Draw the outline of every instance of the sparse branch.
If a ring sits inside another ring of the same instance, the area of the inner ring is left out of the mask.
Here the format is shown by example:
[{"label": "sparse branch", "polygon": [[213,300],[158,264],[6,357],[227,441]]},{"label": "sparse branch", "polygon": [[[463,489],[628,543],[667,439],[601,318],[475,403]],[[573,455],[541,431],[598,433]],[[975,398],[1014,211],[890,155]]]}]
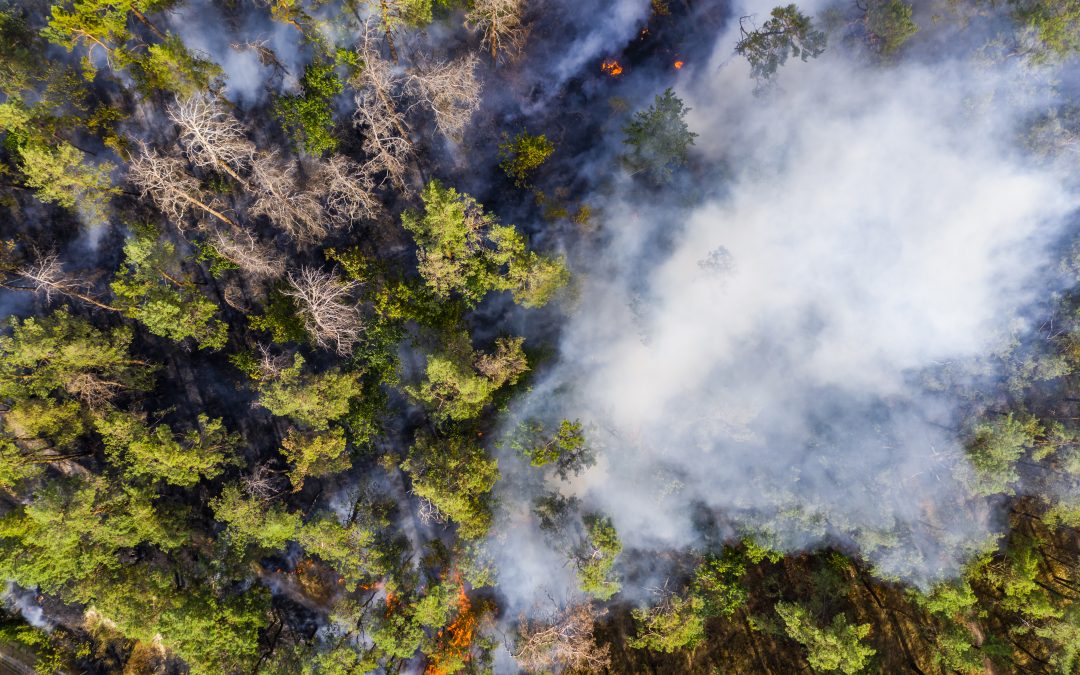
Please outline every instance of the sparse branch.
[{"label": "sparse branch", "polygon": [[519,638],[512,655],[523,669],[533,672],[549,671],[557,667],[573,671],[600,671],[610,665],[610,648],[606,645],[598,645],[593,634],[594,624],[599,615],[589,603],[583,603],[553,613],[544,618],[531,620],[522,615],[519,622]]},{"label": "sparse branch", "polygon": [[284,293],[297,301],[307,331],[319,346],[327,348],[333,347],[339,355],[351,354],[353,344],[360,338],[363,327],[359,310],[351,296],[358,284],[352,281],[343,281],[334,274],[309,267],[302,267],[299,271],[290,273],[288,277],[290,287]]},{"label": "sparse branch", "polygon": [[299,241],[310,242],[325,236],[328,232],[323,211],[317,195],[302,188],[296,166],[283,164],[275,153],[258,157],[252,165],[252,182],[258,196],[250,209],[253,215],[264,215]]},{"label": "sparse branch", "polygon": [[285,261],[279,253],[270,247],[258,241],[252,233],[239,227],[228,231],[216,230],[210,238],[215,249],[225,258],[253,277],[259,279],[280,277],[285,272]]},{"label": "sparse branch", "polygon": [[417,98],[430,108],[435,117],[437,127],[441,132],[452,139],[459,140],[479,105],[481,85],[475,73],[479,61],[475,55],[470,54],[462,58],[448,62],[439,62],[421,69],[409,78],[409,87]]},{"label": "sparse branch", "polygon": [[373,218],[381,211],[382,205],[373,193],[376,185],[371,171],[342,155],[335,155],[321,165],[314,181],[323,190],[325,207],[328,214],[340,224],[344,225],[354,221]]},{"label": "sparse branch", "polygon": [[199,181],[187,172],[184,161],[177,157],[166,156],[143,145],[141,155],[131,163],[128,169],[128,177],[144,196],[153,200],[164,214],[175,221],[181,221],[191,208],[197,209],[231,226],[232,222],[227,216],[203,201]]},{"label": "sparse branch", "polygon": [[223,172],[240,182],[244,181],[238,172],[245,170],[254,161],[255,145],[246,138],[246,129],[237,119],[223,110],[217,102],[207,96],[194,96],[177,102],[168,108],[168,116],[180,129],[179,140],[192,164],[199,167]]},{"label": "sparse branch", "polygon": [[497,61],[500,55],[513,57],[520,51],[524,44],[528,32],[521,22],[524,6],[523,0],[475,0],[473,7],[466,16],[465,24],[468,29],[481,31],[481,44],[489,50],[492,60]]}]

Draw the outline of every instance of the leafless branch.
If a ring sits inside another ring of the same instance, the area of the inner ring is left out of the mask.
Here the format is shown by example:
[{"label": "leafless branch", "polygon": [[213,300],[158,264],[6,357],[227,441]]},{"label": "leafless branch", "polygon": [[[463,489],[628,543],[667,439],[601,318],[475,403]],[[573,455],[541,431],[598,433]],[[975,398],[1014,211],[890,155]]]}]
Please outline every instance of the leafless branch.
[{"label": "leafless branch", "polygon": [[575,671],[598,671],[610,666],[609,646],[598,645],[593,634],[595,621],[600,616],[589,603],[582,603],[550,614],[547,618],[529,620],[523,614],[519,621],[519,636],[513,656],[520,666],[527,671],[548,671],[559,668]]},{"label": "leafless branch", "polygon": [[479,30],[482,35],[482,45],[489,50],[493,60],[497,61],[500,55],[514,57],[523,47],[528,30],[521,24],[524,5],[523,0],[475,0],[472,8],[466,16],[465,26],[471,30]]},{"label": "leafless branch", "polygon": [[140,155],[128,166],[128,177],[144,198],[149,197],[165,215],[180,225],[189,211],[196,209],[232,226],[232,220],[206,202],[198,180],[188,173],[184,161],[177,157],[164,155],[143,144]]},{"label": "leafless branch", "polygon": [[258,157],[252,164],[252,182],[257,195],[251,210],[252,215],[264,215],[296,239],[303,242],[315,241],[325,236],[328,232],[323,211],[317,196],[301,187],[298,173],[294,165],[284,165],[275,153]]},{"label": "leafless branch", "polygon": [[302,267],[299,271],[290,273],[288,279],[291,287],[284,292],[297,301],[306,329],[319,346],[326,348],[333,347],[340,356],[350,354],[354,343],[360,338],[363,328],[359,310],[351,295],[358,285],[355,281],[343,281],[334,274],[309,267]]},{"label": "leafless branch", "polygon": [[285,260],[277,251],[257,240],[251,232],[241,228],[234,228],[229,231],[217,230],[211,235],[211,242],[218,253],[248,274],[257,279],[273,278],[283,276],[285,269]]},{"label": "leafless branch", "polygon": [[179,140],[189,159],[195,166],[223,172],[242,182],[239,172],[245,170],[253,161],[256,146],[246,138],[246,129],[236,118],[225,112],[215,100],[206,96],[196,95],[177,102],[168,109],[169,118],[180,128]]},{"label": "leafless branch", "polygon": [[358,92],[355,98],[357,108],[354,114],[354,124],[365,131],[363,147],[370,160],[367,166],[374,172],[384,174],[397,184],[402,185],[408,159],[412,152],[412,143],[402,113],[397,109],[406,79],[395,68],[374,49],[366,47],[360,51],[365,66],[354,83]]},{"label": "leafless branch", "polygon": [[381,209],[381,203],[373,193],[376,186],[371,171],[342,155],[335,155],[320,166],[314,182],[323,190],[326,210],[329,215],[342,225],[356,221],[375,218]]},{"label": "leafless branch", "polygon": [[475,55],[470,54],[462,58],[447,62],[439,62],[421,69],[409,78],[409,87],[420,100],[433,111],[438,129],[447,136],[455,140],[460,140],[466,127],[479,106],[481,85],[475,71],[479,61]]}]

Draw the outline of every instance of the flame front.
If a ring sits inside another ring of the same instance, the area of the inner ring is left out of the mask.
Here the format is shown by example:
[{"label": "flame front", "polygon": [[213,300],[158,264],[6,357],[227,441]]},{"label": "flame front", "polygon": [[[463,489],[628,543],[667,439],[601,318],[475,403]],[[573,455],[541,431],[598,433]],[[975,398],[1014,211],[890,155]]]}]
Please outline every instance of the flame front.
[{"label": "flame front", "polygon": [[612,77],[620,76],[624,70],[617,60],[611,59],[603,60],[601,67],[602,72]]}]

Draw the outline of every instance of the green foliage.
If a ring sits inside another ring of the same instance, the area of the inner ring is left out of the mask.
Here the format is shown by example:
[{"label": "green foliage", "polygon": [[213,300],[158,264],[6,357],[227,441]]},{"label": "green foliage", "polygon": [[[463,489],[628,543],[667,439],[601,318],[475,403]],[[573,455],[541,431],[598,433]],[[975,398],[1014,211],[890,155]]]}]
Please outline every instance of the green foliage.
[{"label": "green foliage", "polygon": [[1010,413],[979,424],[974,427],[971,441],[968,446],[968,455],[971,465],[970,471],[963,474],[970,490],[977,495],[987,495],[1004,493],[1013,494],[1010,484],[1020,479],[1014,464],[1035,443],[1036,437],[1042,433],[1042,427],[1034,417],[1018,417]]},{"label": "green foliage", "polygon": [[402,213],[402,224],[413,236],[418,246],[419,273],[438,297],[446,298],[455,293],[460,295],[469,306],[475,306],[490,291],[511,290],[517,302],[529,307],[536,307],[546,303],[558,288],[566,284],[568,276],[563,261],[544,257],[528,250],[524,240],[513,226],[501,226],[471,196],[459,193],[453,188],[446,188],[437,180],[431,180],[420,195],[425,205],[422,213],[412,210]]},{"label": "green foliage", "polygon": [[295,144],[308,153],[317,156],[337,148],[338,142],[334,134],[333,99],[343,91],[343,85],[336,75],[334,66],[331,62],[317,61],[307,66],[301,80],[301,94],[276,98],[275,110]]},{"label": "green foliage", "polygon": [[301,525],[296,535],[297,541],[308,553],[317,557],[330,565],[341,575],[348,590],[353,590],[359,582],[373,574],[378,574],[385,571],[377,557],[371,554],[369,548],[374,539],[374,533],[369,529],[354,523],[343,526],[335,519],[326,514]]},{"label": "green foliage", "polygon": [[121,467],[126,477],[159,480],[182,487],[190,487],[199,482],[200,478],[211,479],[221,474],[225,465],[235,461],[234,453],[241,440],[240,435],[228,433],[221,419],[211,419],[204,414],[199,414],[197,427],[178,436],[169,426],[162,424],[152,427],[131,413],[114,412],[96,421],[97,430],[102,436],[107,454],[112,462]]},{"label": "green foliage", "polygon": [[259,403],[276,416],[287,417],[302,425],[317,431],[326,430],[331,423],[347,415],[350,411],[350,401],[362,393],[361,372],[342,372],[336,368],[320,374],[305,373],[303,367],[306,360],[297,352],[291,367],[283,370],[275,377],[259,383]]},{"label": "green foliage", "polygon": [[692,588],[695,596],[701,599],[701,612],[709,616],[731,616],[741,607],[745,605],[749,597],[749,590],[740,582],[746,571],[747,556],[730,547],[726,547],[719,556],[713,555],[706,557],[697,568]]},{"label": "green foliage", "polygon": [[1064,59],[1080,51],[1080,3],[1076,0],[1014,0],[1014,17],[1036,42],[1036,50],[1033,55],[1036,59],[1045,58]]},{"label": "green foliage", "polygon": [[510,446],[529,461],[532,466],[541,467],[553,464],[559,477],[565,480],[572,474],[577,474],[586,468],[595,464],[595,454],[587,445],[581,421],[562,420],[553,435],[547,434],[542,423],[535,420],[528,420],[520,423],[510,441]]},{"label": "green foliage", "polygon": [[234,547],[241,550],[253,543],[270,550],[280,550],[290,541],[296,538],[301,526],[301,520],[299,514],[288,512],[279,504],[267,505],[263,500],[245,492],[239,484],[229,484],[224,487],[220,495],[210,502],[216,519],[226,524],[228,537]]},{"label": "green foliage", "polygon": [[870,624],[850,625],[843,614],[837,614],[830,625],[822,628],[816,623],[808,610],[800,604],[778,602],[774,609],[784,622],[787,635],[808,649],[808,661],[813,668],[828,671],[838,671],[851,675],[865,669],[876,651],[861,642],[870,634]]},{"label": "green foliage", "polygon": [[303,320],[294,300],[283,293],[281,287],[275,287],[270,293],[262,314],[249,316],[249,323],[253,329],[268,332],[273,342],[280,344],[287,344],[291,343],[302,344],[308,342],[308,337]]},{"label": "green foliage", "polygon": [[622,550],[622,544],[610,519],[606,517],[595,515],[588,515],[583,518],[587,535],[585,548],[576,559],[580,590],[600,600],[608,600],[621,590],[621,584],[612,574],[616,558]]},{"label": "green foliage", "polygon": [[760,28],[749,32],[741,25],[742,36],[735,48],[735,52],[746,58],[751,67],[751,75],[760,82],[768,81],[791,55],[806,61],[824,52],[826,45],[826,34],[814,28],[812,20],[800,12],[795,4],[772,9],[769,19]]},{"label": "green foliage", "polygon": [[526,241],[513,226],[496,225],[491,228],[490,238],[495,247],[489,257],[500,272],[496,290],[509,290],[517,303],[529,309],[545,306],[569,282],[569,273],[565,266],[565,259],[547,257],[528,250]]},{"label": "green foliage", "polygon": [[29,108],[16,96],[0,105],[0,132],[7,132],[2,144],[11,154],[15,165],[27,187],[33,189],[40,200],[70,209],[77,209],[88,223],[96,223],[105,219],[108,203],[119,190],[113,186],[110,175],[116,166],[107,162],[91,164],[83,152],[57,134],[58,121],[43,102]]},{"label": "green foliage", "polygon": [[306,477],[320,477],[347,470],[351,465],[344,430],[338,426],[320,433],[303,433],[291,428],[288,435],[282,442],[284,456],[294,466],[288,474],[296,492],[302,489]]},{"label": "green foliage", "polygon": [[456,435],[441,440],[426,434],[419,434],[401,467],[410,475],[413,493],[427,500],[443,514],[455,521],[459,526],[459,535],[467,539],[477,539],[486,535],[491,523],[491,490],[499,476],[497,460],[490,459],[483,450],[466,437]]},{"label": "green foliage", "polygon": [[624,155],[623,162],[633,174],[642,174],[655,183],[664,184],[672,178],[674,169],[686,164],[690,148],[697,134],[689,130],[684,118],[689,110],[669,87],[663,94],[656,96],[653,105],[646,110],[635,113],[630,123],[625,126],[623,143],[630,147],[628,154]]},{"label": "green foliage", "polygon": [[221,349],[227,340],[227,325],[216,317],[218,310],[217,305],[199,292],[191,278],[181,271],[181,261],[178,257],[173,243],[160,237],[157,231],[149,226],[137,229],[124,245],[125,263],[114,279],[112,288],[125,314],[143,323],[151,333],[179,341],[190,337],[196,341],[200,349]]},{"label": "green foliage", "polygon": [[554,153],[555,147],[543,134],[531,135],[523,130],[512,139],[505,137],[499,148],[499,152],[502,159],[500,166],[507,175],[515,180],[515,184],[519,187],[525,187],[528,183],[528,177],[537,169]]},{"label": "green foliage", "polygon": [[867,28],[873,37],[873,42],[880,54],[887,57],[897,53],[905,42],[917,33],[920,27],[912,20],[913,6],[901,0],[869,0],[867,11]]},{"label": "green foliage", "polygon": [[426,377],[419,387],[407,387],[408,393],[432,409],[434,417],[440,421],[452,420],[461,421],[475,418],[490,403],[496,390],[507,383],[515,383],[520,375],[529,368],[522,348],[523,338],[510,339],[499,338],[495,354],[478,354],[472,351],[467,335],[460,335],[448,345],[447,351],[429,356],[425,373]]},{"label": "green foliage", "polygon": [[131,57],[132,74],[139,88],[147,95],[156,91],[166,91],[171,92],[182,98],[192,96],[209,89],[215,81],[222,77],[223,71],[220,66],[204,58],[199,57],[188,50],[179,36],[169,35],[161,42],[148,46],[144,55]]},{"label": "green foliage", "polygon": [[266,626],[270,605],[270,592],[260,584],[243,589],[230,584],[216,585],[200,579],[189,579],[179,587],[172,572],[145,563],[123,567],[99,578],[91,586],[86,601],[92,604],[91,620],[107,621],[124,635],[149,645],[158,641],[186,663],[191,673],[209,675],[227,672],[250,672],[259,654],[259,633]]},{"label": "green foliage", "polygon": [[64,309],[42,318],[12,319],[12,335],[0,338],[0,398],[20,400],[51,397],[107,397],[122,391],[144,391],[151,386],[155,367],[129,356],[132,333],[127,327],[120,327],[105,331],[94,328],[84,319],[73,317]]},{"label": "green foliage", "polygon": [[121,566],[121,553],[142,544],[151,544],[170,550],[183,542],[183,534],[159,516],[147,492],[131,486],[120,488],[110,485],[102,478],[90,478],[85,480],[67,480],[54,482],[41,489],[30,502],[0,517],[0,574],[24,587],[40,586],[45,591],[55,593],[67,590],[77,596],[82,582],[106,571]]},{"label": "green foliage", "polygon": [[699,598],[692,595],[686,598],[671,595],[658,605],[649,609],[637,608],[631,611],[635,622],[636,636],[629,639],[627,644],[636,649],[647,649],[660,652],[671,653],[683,649],[694,650],[705,638],[704,615],[704,602]]}]

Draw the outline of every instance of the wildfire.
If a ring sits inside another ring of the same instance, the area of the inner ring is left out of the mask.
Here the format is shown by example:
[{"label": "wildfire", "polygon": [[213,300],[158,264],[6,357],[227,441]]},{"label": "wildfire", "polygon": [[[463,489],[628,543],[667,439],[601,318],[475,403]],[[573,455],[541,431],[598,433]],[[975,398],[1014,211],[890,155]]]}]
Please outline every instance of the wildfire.
[{"label": "wildfire", "polygon": [[457,602],[457,617],[443,630],[439,630],[437,636],[441,644],[439,651],[431,656],[431,660],[425,671],[425,675],[443,675],[457,670],[471,659],[470,651],[478,624],[478,617],[466,592],[464,583],[457,579],[459,587]]},{"label": "wildfire", "polygon": [[620,76],[624,70],[617,60],[611,59],[603,60],[601,67],[602,72],[612,77]]},{"label": "wildfire", "polygon": [[673,65],[676,70],[681,70],[685,64],[686,63],[682,60],[676,60]]}]

